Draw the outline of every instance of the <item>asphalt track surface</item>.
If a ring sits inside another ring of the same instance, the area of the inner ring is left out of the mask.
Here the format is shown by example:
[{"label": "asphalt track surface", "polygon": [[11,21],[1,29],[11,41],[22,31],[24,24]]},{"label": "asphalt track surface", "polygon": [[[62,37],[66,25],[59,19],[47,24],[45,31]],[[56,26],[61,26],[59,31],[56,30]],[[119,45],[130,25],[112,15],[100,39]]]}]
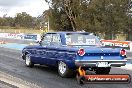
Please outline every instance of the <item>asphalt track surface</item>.
[{"label": "asphalt track surface", "polygon": [[[52,67],[52,68],[44,66],[41,66],[37,65],[33,68],[26,67],[24,62],[21,58],[21,52],[22,51],[13,49],[5,48],[0,47],[0,79],[3,77],[3,78],[8,79],[14,81],[12,82],[8,81],[3,80],[5,81],[0,80],[0,84],[0,88],[17,88],[17,86],[21,87],[22,88],[132,88],[132,82],[128,84],[116,84],[118,83],[110,84],[89,84],[81,85],[77,84],[76,78],[75,77],[71,78],[62,78],[58,75],[57,70],[57,69]],[[132,68],[127,69],[117,68],[112,68],[110,74],[130,74],[132,77]],[[14,42],[27,44],[31,43],[30,41],[26,41],[10,40],[9,38],[8,42]],[[131,57],[131,52],[128,52],[128,55],[130,59]],[[94,72],[88,71],[88,73],[92,74],[96,74]]]},{"label": "asphalt track surface", "polygon": [[29,40],[23,40],[17,39],[5,38],[1,38],[0,36],[0,41],[4,41],[10,43],[15,43],[22,44],[26,44],[35,43],[35,41]]},{"label": "asphalt track surface", "polygon": [[[6,77],[6,73],[7,74],[20,79],[26,82],[25,83],[25,85],[27,85],[26,83],[30,83],[31,84],[27,86],[30,88],[35,88],[34,84],[40,87],[41,88],[132,88],[132,82],[129,84],[97,84],[86,84],[82,86],[78,84],[75,77],[71,78],[62,78],[58,75],[57,70],[56,68],[51,68],[44,66],[39,66],[37,65],[33,68],[26,67],[24,62],[21,58],[21,51],[17,50],[15,50],[4,48],[0,48],[0,72],[4,73]],[[130,74],[132,77],[132,68],[131,70],[127,70],[119,68],[112,68],[110,73],[113,74]],[[90,72],[90,71],[87,73],[94,74],[94,72]],[[22,82],[17,82],[20,80],[16,80],[17,83],[21,83]],[[14,80],[15,82],[15,79]]]}]

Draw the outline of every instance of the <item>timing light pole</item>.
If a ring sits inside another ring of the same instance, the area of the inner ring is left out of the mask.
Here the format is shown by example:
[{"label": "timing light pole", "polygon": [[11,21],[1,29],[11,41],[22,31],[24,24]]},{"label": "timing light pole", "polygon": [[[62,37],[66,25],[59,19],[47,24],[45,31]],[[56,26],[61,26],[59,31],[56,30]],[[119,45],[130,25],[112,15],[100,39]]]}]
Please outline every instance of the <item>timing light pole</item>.
[{"label": "timing light pole", "polygon": [[49,31],[49,16],[48,18],[48,33]]}]

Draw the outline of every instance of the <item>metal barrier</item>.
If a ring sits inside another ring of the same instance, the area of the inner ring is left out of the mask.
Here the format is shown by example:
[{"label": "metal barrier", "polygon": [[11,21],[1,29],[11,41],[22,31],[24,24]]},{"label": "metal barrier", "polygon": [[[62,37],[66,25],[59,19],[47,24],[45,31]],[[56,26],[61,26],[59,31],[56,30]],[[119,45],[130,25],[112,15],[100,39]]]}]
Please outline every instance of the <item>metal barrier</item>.
[{"label": "metal barrier", "polygon": [[40,41],[41,39],[41,38],[40,34],[31,34],[17,33],[0,33],[0,37],[7,38],[16,39],[29,40],[36,41]]}]

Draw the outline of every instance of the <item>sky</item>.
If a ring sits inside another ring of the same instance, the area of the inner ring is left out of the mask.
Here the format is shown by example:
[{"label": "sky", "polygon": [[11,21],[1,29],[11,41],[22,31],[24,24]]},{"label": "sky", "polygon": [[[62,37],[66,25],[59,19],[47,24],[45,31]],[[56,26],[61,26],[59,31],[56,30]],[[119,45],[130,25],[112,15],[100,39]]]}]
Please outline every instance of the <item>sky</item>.
[{"label": "sky", "polygon": [[27,13],[34,17],[36,17],[42,14],[44,10],[47,10],[48,8],[48,4],[44,1],[46,0],[0,0],[0,16],[1,18],[4,14],[8,14],[5,16],[10,17],[8,16],[13,17],[17,16],[16,15],[16,13],[26,12]]}]

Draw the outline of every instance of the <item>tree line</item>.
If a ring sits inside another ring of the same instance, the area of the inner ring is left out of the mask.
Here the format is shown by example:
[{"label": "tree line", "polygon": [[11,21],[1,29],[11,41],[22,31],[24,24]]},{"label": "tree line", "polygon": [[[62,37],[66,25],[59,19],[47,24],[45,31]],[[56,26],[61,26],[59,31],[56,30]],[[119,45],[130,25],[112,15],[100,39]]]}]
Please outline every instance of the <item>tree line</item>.
[{"label": "tree line", "polygon": [[[132,36],[132,4],[131,0],[45,0],[49,5],[49,10],[45,12],[49,13],[48,14],[50,26],[50,29],[62,31],[79,31],[83,30],[94,33],[98,34],[99,33],[103,33],[107,36],[105,36],[106,39],[110,39],[118,33],[127,34],[128,38],[127,38],[128,40],[132,39],[131,34]],[[111,36],[108,36],[109,35]]]},{"label": "tree line", "polygon": [[6,17],[6,15],[5,15],[2,17],[0,17],[0,27],[2,28],[3,27],[8,28],[12,28],[10,27],[15,28],[34,28],[38,29],[40,25],[40,19],[37,18],[39,17],[33,17],[26,13],[27,12],[23,12],[21,13],[17,13],[15,17]]}]

